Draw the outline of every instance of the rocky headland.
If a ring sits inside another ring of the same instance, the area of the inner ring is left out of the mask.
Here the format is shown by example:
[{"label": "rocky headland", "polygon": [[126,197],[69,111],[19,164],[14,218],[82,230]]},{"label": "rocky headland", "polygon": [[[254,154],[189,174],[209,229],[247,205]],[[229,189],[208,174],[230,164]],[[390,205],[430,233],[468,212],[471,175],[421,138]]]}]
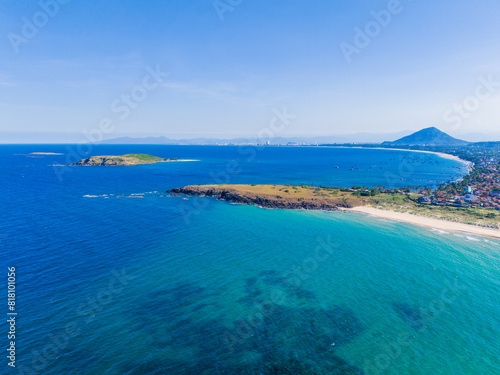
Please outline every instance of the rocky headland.
[{"label": "rocky headland", "polygon": [[296,209],[319,210],[334,211],[364,205],[376,202],[368,198],[361,198],[342,193],[339,189],[327,188],[319,188],[308,186],[270,185],[193,185],[169,190],[168,193],[207,197],[212,197],[217,199],[240,204],[254,205],[267,208],[284,209]]}]

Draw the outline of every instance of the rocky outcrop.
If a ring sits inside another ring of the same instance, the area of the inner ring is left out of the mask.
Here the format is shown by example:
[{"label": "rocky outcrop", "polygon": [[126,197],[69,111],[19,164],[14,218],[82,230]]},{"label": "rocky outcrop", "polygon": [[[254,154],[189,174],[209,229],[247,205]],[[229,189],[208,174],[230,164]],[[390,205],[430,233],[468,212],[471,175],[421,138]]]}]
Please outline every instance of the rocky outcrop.
[{"label": "rocky outcrop", "polygon": [[212,197],[217,199],[240,204],[254,205],[267,208],[280,209],[295,209],[318,210],[335,211],[341,208],[351,208],[355,206],[352,202],[340,200],[333,200],[329,201],[321,199],[314,200],[308,199],[301,200],[294,198],[285,198],[278,196],[261,195],[249,193],[241,192],[234,190],[222,188],[205,188],[202,186],[188,186],[181,188],[177,188],[167,191],[167,193],[182,194],[193,196],[206,197]]},{"label": "rocky outcrop", "polygon": [[119,158],[105,157],[89,157],[91,158],[84,159],[69,165],[80,166],[112,166],[127,165],[131,165],[127,163],[126,163],[122,160],[117,159]]},{"label": "rocky outcrop", "polygon": [[93,156],[79,161],[69,165],[76,166],[130,166],[137,165],[152,164],[164,161],[167,161],[171,159],[165,159],[149,155],[139,154],[126,154],[128,155],[116,156]]}]

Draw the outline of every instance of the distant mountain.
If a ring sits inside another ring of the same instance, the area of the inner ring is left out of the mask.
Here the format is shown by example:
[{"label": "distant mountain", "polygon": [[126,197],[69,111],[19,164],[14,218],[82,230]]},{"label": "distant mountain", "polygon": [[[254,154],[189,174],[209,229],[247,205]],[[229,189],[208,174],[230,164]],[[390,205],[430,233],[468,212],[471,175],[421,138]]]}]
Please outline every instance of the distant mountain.
[{"label": "distant mountain", "polygon": [[146,137],[140,138],[130,137],[124,136],[126,137],[119,137],[102,141],[101,143],[106,144],[177,144],[174,140],[167,138],[163,136],[153,137]]},{"label": "distant mountain", "polygon": [[461,140],[454,138],[438,129],[434,127],[430,127],[419,131],[408,136],[404,137],[392,142],[385,142],[382,144],[388,146],[393,145],[408,146],[412,145],[417,146],[464,146],[469,144],[469,142]]}]

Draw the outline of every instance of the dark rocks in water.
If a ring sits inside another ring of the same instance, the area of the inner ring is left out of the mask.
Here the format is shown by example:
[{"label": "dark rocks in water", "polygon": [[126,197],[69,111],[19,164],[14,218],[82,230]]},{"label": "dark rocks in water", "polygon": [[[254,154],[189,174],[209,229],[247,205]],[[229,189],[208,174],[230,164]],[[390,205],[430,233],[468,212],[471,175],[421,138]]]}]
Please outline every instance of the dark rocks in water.
[{"label": "dark rocks in water", "polygon": [[259,275],[260,277],[273,276],[277,275],[279,273],[275,270],[266,270],[259,273]]},{"label": "dark rocks in water", "polygon": [[394,303],[393,306],[394,309],[413,329],[418,330],[422,329],[424,326],[424,317],[418,307],[413,307],[412,305],[404,303]]},{"label": "dark rocks in water", "polygon": [[351,341],[364,330],[364,328],[351,309],[340,306],[336,306],[332,308],[323,310],[308,309],[308,313],[310,316],[309,334],[313,335],[321,346],[328,346],[335,342],[335,346],[341,345]]},{"label": "dark rocks in water", "polygon": [[245,280],[246,286],[251,287],[255,285],[257,281],[257,278],[253,277],[254,278],[249,278]]},{"label": "dark rocks in water", "polygon": [[256,304],[261,303],[265,300],[262,296],[263,292],[260,290],[254,290],[253,292],[249,293],[248,293],[237,301],[241,304],[246,305],[249,307]]},{"label": "dark rocks in water", "polygon": [[268,285],[277,285],[284,284],[286,281],[287,280],[281,277],[268,276],[263,278],[263,282],[267,284]]},{"label": "dark rocks in water", "polygon": [[[335,354],[335,349],[355,339],[363,330],[362,324],[351,309],[341,306],[333,306],[327,309],[314,307],[309,304],[305,307],[265,303],[268,299],[265,278],[276,277],[276,273],[267,273],[258,278],[247,278],[244,283],[246,295],[239,301],[248,312],[230,326],[225,325],[226,318],[213,307],[211,295],[206,289],[194,284],[181,284],[150,293],[144,308],[131,312],[130,317],[136,328],[145,332],[151,341],[147,343],[154,350],[165,350],[174,353],[193,353],[186,356],[180,354],[168,362],[127,363],[123,368],[123,373],[134,374],[176,374],[183,375],[198,374],[202,375],[223,374],[254,374],[271,375],[275,374],[312,375],[360,375],[362,371]],[[315,294],[304,289],[291,287],[282,289],[291,296],[311,300]]]},{"label": "dark rocks in water", "polygon": [[251,363],[247,365],[239,364],[234,364],[230,366],[221,363],[200,361],[195,363],[184,361],[150,361],[142,363],[128,363],[121,367],[121,373],[133,375],[162,375],[166,374],[185,375],[279,375],[364,375],[361,371],[340,358],[334,355],[324,361],[322,365],[329,370],[324,371],[318,368],[318,364],[312,364],[292,358],[274,363],[263,363],[259,364]]},{"label": "dark rocks in water", "polygon": [[[266,355],[272,355],[277,350],[283,350],[302,354],[303,358],[330,350],[333,342],[337,346],[350,342],[363,331],[363,326],[351,309],[338,306],[328,309],[321,309],[292,307],[275,305],[268,311],[251,337],[247,338],[242,343],[242,350],[256,350],[261,351]],[[235,328],[242,322],[236,321]],[[277,357],[282,357],[276,354]]]},{"label": "dark rocks in water", "polygon": [[257,283],[258,279],[256,278],[250,278],[245,281],[245,293],[248,294],[252,292],[258,288]]},{"label": "dark rocks in water", "polygon": [[198,372],[196,368],[197,363],[182,361],[171,360],[167,361],[161,361],[157,360],[145,361],[141,363],[130,362],[121,366],[120,372],[121,374],[136,375],[157,375],[174,374],[178,375],[201,374],[203,372]]},{"label": "dark rocks in water", "polygon": [[287,290],[288,294],[297,298],[311,301],[317,299],[316,294],[312,292],[302,288],[298,287],[288,287]]},{"label": "dark rocks in water", "polygon": [[[235,354],[251,351],[261,353],[261,365],[257,367],[256,374],[362,374],[361,370],[351,365],[333,353],[332,343],[339,346],[350,341],[363,331],[363,327],[352,310],[341,306],[336,306],[329,309],[321,309],[279,306],[275,307],[265,315],[259,326],[235,347],[239,350]],[[241,322],[235,322],[235,332]]]},{"label": "dark rocks in water", "polygon": [[315,371],[309,366],[303,363],[302,363],[295,359],[292,359],[287,361],[273,364],[269,364],[266,369],[263,369],[263,374],[268,375],[294,375],[298,374],[305,375],[319,375],[319,373]]},{"label": "dark rocks in water", "polygon": [[254,298],[247,296],[241,297],[243,298],[238,299],[238,303],[243,304],[241,305],[245,305],[248,307],[250,307],[255,304],[256,301],[255,298]]},{"label": "dark rocks in water", "polygon": [[260,297],[263,293],[262,291],[257,289],[258,290],[255,290],[248,294],[248,297],[251,298],[255,298]]}]

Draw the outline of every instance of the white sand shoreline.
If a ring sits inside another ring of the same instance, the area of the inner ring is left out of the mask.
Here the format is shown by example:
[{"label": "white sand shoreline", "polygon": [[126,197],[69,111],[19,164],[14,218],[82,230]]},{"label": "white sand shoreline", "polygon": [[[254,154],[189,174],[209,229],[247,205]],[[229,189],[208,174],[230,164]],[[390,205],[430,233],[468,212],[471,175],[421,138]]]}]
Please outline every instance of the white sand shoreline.
[{"label": "white sand shoreline", "polygon": [[408,223],[424,227],[451,232],[455,232],[466,233],[491,238],[500,239],[500,229],[495,229],[461,223],[457,223],[413,214],[380,209],[367,206],[362,206],[349,209],[343,209],[344,211],[361,213],[385,219]]},{"label": "white sand shoreline", "polygon": [[160,161],[160,163],[163,162],[196,162],[201,160],[191,159],[179,159],[177,160],[166,160]]},{"label": "white sand shoreline", "polygon": [[[354,147],[342,147],[343,148],[364,149],[368,149],[394,151],[401,151],[421,153],[433,154],[441,157],[446,159],[458,161],[468,166],[469,172],[473,169],[473,163],[469,161],[462,159],[457,156],[440,152],[423,150],[415,150],[395,148],[373,147],[358,147],[352,146]],[[333,146],[337,147],[341,148],[338,146]]]}]

